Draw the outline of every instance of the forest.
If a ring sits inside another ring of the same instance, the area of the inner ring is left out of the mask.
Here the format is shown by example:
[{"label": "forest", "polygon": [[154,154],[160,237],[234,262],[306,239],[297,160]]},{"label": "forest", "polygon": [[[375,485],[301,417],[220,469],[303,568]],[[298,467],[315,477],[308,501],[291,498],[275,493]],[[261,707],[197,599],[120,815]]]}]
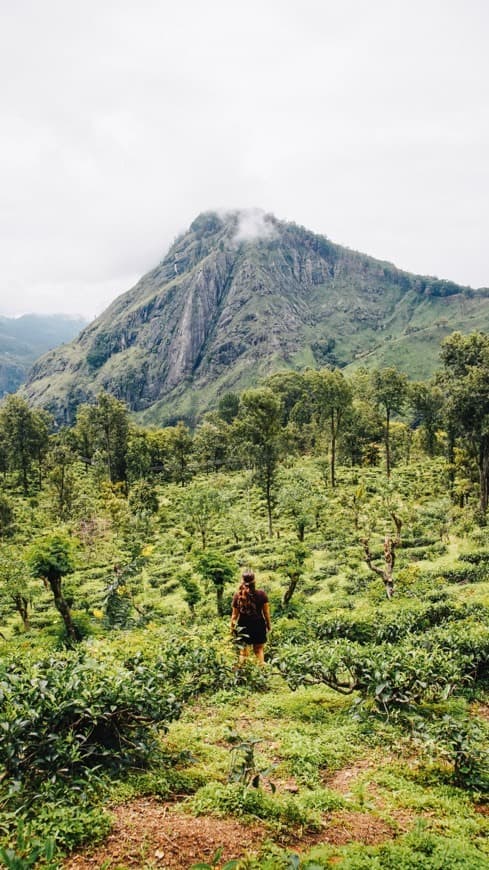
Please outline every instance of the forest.
[{"label": "forest", "polygon": [[[5,396],[0,409],[0,863],[8,868],[211,868],[273,870],[324,868],[402,870],[489,868],[489,335],[450,335],[441,346],[439,370],[430,381],[414,382],[394,367],[348,372],[335,368],[280,371],[239,394],[228,391],[192,430],[182,421],[164,428],[142,428],[123,402],[102,391],[94,404],[80,404],[73,427],[56,428],[48,412],[29,406],[20,394]],[[272,627],[263,668],[251,657],[240,666],[230,626],[231,601],[244,566],[252,568],[271,603]]]}]

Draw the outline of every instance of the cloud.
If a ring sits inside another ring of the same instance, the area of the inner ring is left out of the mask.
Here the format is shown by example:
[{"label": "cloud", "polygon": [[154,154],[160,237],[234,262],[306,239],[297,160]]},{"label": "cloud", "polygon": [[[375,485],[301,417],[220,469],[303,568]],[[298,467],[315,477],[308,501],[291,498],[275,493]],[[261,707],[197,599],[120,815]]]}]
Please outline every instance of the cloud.
[{"label": "cloud", "polygon": [[277,231],[273,223],[273,217],[262,210],[257,208],[239,210],[238,215],[238,222],[236,232],[233,239],[236,243],[260,240],[270,240],[278,236]]},{"label": "cloud", "polygon": [[439,275],[464,284],[489,285],[487,238],[489,232],[488,107],[489,55],[486,44],[489,4],[459,0],[403,3],[318,0],[250,0],[164,3],[153,0],[84,0],[83,5],[59,0],[21,0],[2,4],[0,35],[0,112],[4,128],[0,144],[0,313],[64,311],[93,314],[161,260],[175,236],[185,230],[199,213],[221,207],[229,210],[244,209],[237,233],[238,240],[262,238],[273,231],[273,222],[254,208],[260,203],[280,218],[297,222],[337,242],[393,262],[410,271]]}]

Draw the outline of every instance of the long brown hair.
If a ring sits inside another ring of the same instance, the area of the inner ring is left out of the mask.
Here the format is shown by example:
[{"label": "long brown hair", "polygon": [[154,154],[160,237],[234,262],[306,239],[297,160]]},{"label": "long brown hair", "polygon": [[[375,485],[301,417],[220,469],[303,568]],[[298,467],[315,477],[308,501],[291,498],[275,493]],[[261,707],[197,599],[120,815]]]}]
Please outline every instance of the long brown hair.
[{"label": "long brown hair", "polygon": [[242,574],[241,581],[237,595],[237,609],[240,614],[249,615],[257,615],[256,593],[255,578],[254,572],[249,569],[245,569]]}]

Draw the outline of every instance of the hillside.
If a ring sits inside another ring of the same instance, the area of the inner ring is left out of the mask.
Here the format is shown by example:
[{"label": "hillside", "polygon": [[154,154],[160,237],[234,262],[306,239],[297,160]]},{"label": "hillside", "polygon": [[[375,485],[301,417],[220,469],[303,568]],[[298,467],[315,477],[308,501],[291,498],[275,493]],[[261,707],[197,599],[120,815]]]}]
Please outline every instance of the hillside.
[{"label": "hillside", "polygon": [[86,324],[86,320],[59,314],[51,315],[28,314],[17,318],[0,316],[0,396],[10,392],[15,392],[25,380],[29,369],[36,359],[47,351],[73,339]]},{"label": "hillside", "polygon": [[[9,489],[17,530],[5,541],[0,592],[0,673],[3,697],[0,725],[9,738],[0,742],[1,846],[12,849],[19,868],[38,842],[56,845],[54,868],[160,868],[209,870],[235,858],[241,870],[340,868],[344,870],[481,870],[488,867],[489,623],[488,530],[473,525],[470,506],[461,510],[446,497],[446,460],[416,453],[409,464],[398,465],[392,479],[391,502],[403,519],[403,542],[397,554],[395,597],[387,600],[381,579],[366,567],[361,540],[368,527],[376,562],[381,565],[383,534],[390,521],[384,468],[340,468],[337,492],[325,488],[318,457],[300,457],[281,471],[280,490],[287,492],[291,480],[307,482],[306,560],[291,603],[282,602],[290,578],[291,554],[299,544],[294,516],[279,497],[275,536],[267,537],[263,498],[245,470],[197,475],[185,486],[157,479],[152,513],[140,509],[156,478],[132,482],[129,498],[100,477],[101,467],[71,469],[72,504],[67,541],[77,540],[72,572],[62,582],[82,639],[66,650],[61,618],[46,583],[25,574],[33,548],[60,541],[51,481],[47,478],[34,503]],[[263,669],[252,658],[239,668],[229,629],[231,599],[242,565],[252,565],[271,602],[272,626]],[[209,524],[207,553],[222,553],[235,568],[224,589],[225,616],[217,616],[217,588],[200,574],[201,536],[193,518],[203,496],[214,508]],[[356,526],[353,506],[363,483],[362,514]],[[24,625],[16,602],[19,589],[27,601]],[[25,822],[23,841],[17,833],[19,820]]]},{"label": "hillside", "polygon": [[77,405],[105,389],[127,402],[144,422],[169,422],[183,416],[190,421],[214,404],[222,392],[247,387],[264,375],[281,368],[301,369],[307,366],[397,364],[414,377],[427,376],[435,368],[440,340],[451,331],[489,328],[489,290],[476,291],[447,281],[410,274],[383,262],[338,245],[299,226],[254,212],[202,213],[173,245],[158,266],[141,278],[136,286],[121,296],[73,342],[44,356],[32,369],[25,393],[32,402],[45,406],[62,421],[72,421]]}]

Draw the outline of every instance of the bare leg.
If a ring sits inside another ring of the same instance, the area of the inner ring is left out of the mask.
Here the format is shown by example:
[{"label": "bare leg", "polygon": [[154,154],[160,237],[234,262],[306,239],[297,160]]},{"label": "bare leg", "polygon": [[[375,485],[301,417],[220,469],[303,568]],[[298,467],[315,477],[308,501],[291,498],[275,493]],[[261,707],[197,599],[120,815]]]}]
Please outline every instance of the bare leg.
[{"label": "bare leg", "polygon": [[254,644],[253,647],[254,652],[258,662],[261,666],[265,664],[264,657],[264,644]]},{"label": "bare leg", "polygon": [[249,654],[249,650],[248,646],[243,646],[240,648],[239,659],[240,664],[244,663],[246,659],[247,659]]}]

